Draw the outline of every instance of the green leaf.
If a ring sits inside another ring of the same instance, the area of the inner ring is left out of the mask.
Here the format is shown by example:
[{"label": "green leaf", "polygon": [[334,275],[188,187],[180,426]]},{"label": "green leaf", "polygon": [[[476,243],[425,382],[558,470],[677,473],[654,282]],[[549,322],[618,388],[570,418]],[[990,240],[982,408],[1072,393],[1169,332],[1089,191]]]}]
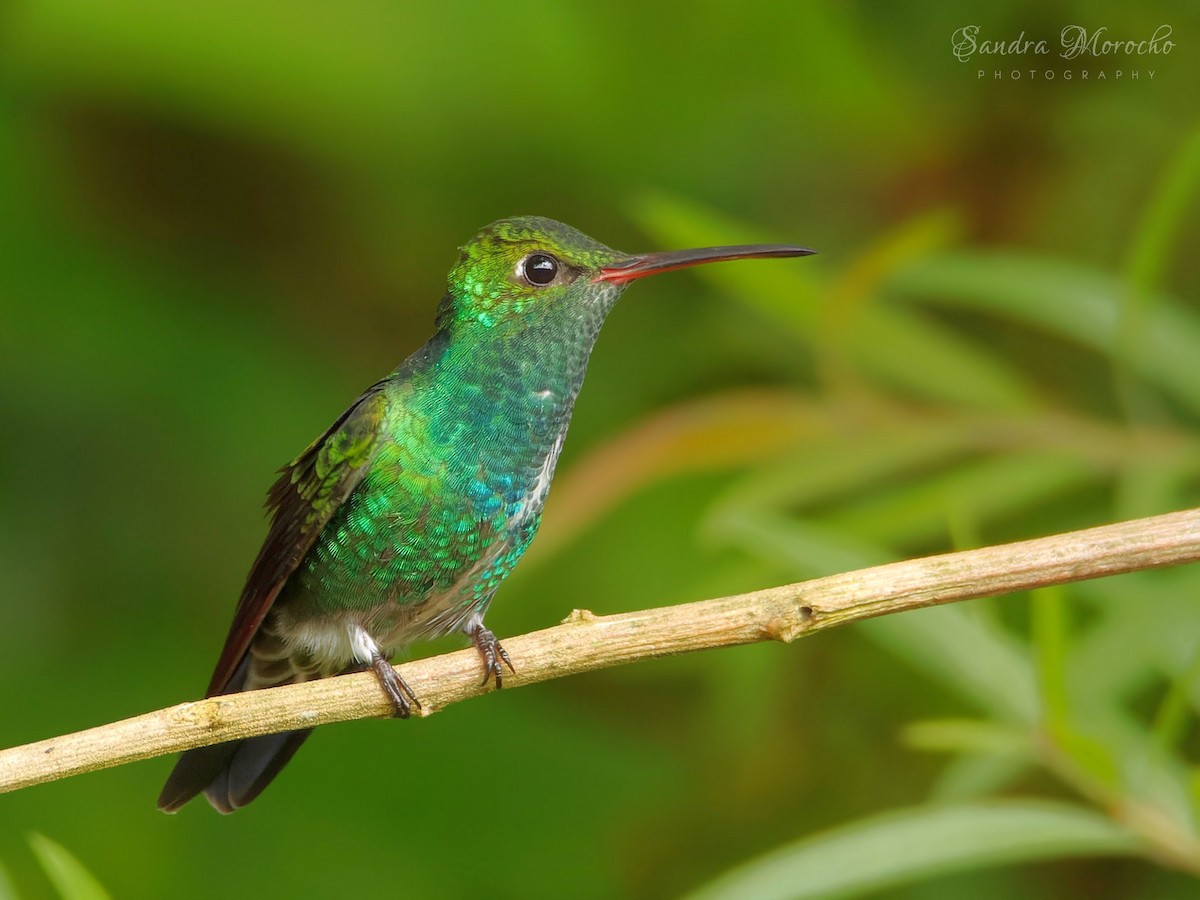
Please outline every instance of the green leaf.
[{"label": "green leaf", "polygon": [[18,900],[18,896],[15,888],[4,866],[0,863],[0,900]]},{"label": "green leaf", "polygon": [[[805,343],[828,356],[830,342],[836,342],[836,354],[859,370],[887,384],[941,402],[1008,410],[1029,408],[1033,392],[1018,373],[991,355],[986,347],[904,306],[879,302],[876,287],[894,269],[909,265],[912,257],[870,249],[852,262],[850,273],[871,272],[868,284],[851,283],[847,289],[859,296],[839,297],[837,287],[819,282],[820,265],[765,268],[709,267],[696,273],[739,300],[786,325]],[[663,245],[694,246],[763,240],[763,234],[704,208],[663,194],[644,195],[634,209],[635,218]],[[903,225],[884,242],[888,246],[922,249],[921,240],[908,241]],[[926,220],[917,220],[912,229],[917,236],[928,229]],[[891,269],[880,269],[884,259]]]},{"label": "green leaf", "polygon": [[859,539],[852,535],[819,522],[797,520],[770,511],[749,511],[742,513],[729,513],[721,521],[721,536],[752,554],[771,563],[785,565],[794,576],[805,579],[814,578],[891,561],[896,557],[880,546]]},{"label": "green leaf", "polygon": [[886,384],[927,399],[966,407],[1013,411],[1031,407],[1033,392],[1009,366],[992,356],[986,346],[965,337],[914,310],[883,302],[874,302],[847,327],[845,352],[863,372]]},{"label": "green leaf", "polygon": [[1028,778],[1036,763],[1030,758],[1007,755],[960,755],[950,759],[941,772],[930,793],[930,800],[934,802],[960,802],[974,800],[1012,788],[1015,784]]},{"label": "green leaf", "polygon": [[1139,454],[1124,461],[1120,467],[1115,484],[1113,516],[1118,519],[1137,518],[1153,515],[1181,508],[1188,504],[1188,486],[1195,478],[1200,467],[1200,454],[1190,444],[1185,444],[1176,452]]},{"label": "green leaf", "polygon": [[[1126,287],[1118,278],[1079,266],[1010,253],[959,253],[916,263],[893,276],[891,287],[919,301],[989,313],[1032,326],[1095,350],[1115,360],[1122,349],[1119,345],[1119,310]],[[1132,347],[1128,348],[1128,364],[1140,377],[1170,393],[1195,410],[1200,410],[1200,316],[1163,296],[1146,301],[1145,316]]]},{"label": "green leaf", "polygon": [[871,492],[867,497],[846,503],[829,514],[829,521],[850,534],[887,544],[903,542],[909,546],[932,540],[945,540],[953,517],[966,517],[978,526],[998,516],[1024,510],[1071,489],[1095,481],[1100,475],[1097,465],[1070,452],[1032,450],[973,460],[917,481]]},{"label": "green leaf", "polygon": [[43,869],[63,900],[111,900],[110,895],[76,857],[59,844],[39,833],[33,833],[28,836],[31,848]]},{"label": "green leaf", "polygon": [[1134,290],[1129,299],[1130,303],[1148,299],[1144,293],[1161,283],[1172,243],[1177,239],[1189,203],[1200,190],[1200,129],[1195,129],[1163,173],[1137,227],[1125,266],[1128,279]]},{"label": "green leaf", "polygon": [[[1129,574],[1072,585],[1072,594],[1082,597],[1095,611],[1090,627],[1075,637],[1068,663],[1069,687],[1073,696],[1114,705],[1128,701],[1142,691],[1153,689],[1162,678],[1173,679],[1188,666],[1196,650],[1196,635],[1200,633],[1200,567],[1182,567],[1177,569]],[[1200,683],[1193,683],[1190,699],[1194,710],[1200,711]]]},{"label": "green leaf", "polygon": [[1065,674],[1066,660],[1069,654],[1069,627],[1065,588],[1059,584],[1034,590],[1031,597],[1032,631],[1033,645],[1037,663],[1038,682],[1044,722],[1052,729],[1063,729],[1067,727],[1070,706]]},{"label": "green leaf", "polygon": [[1154,718],[1152,731],[1156,745],[1164,752],[1175,748],[1181,743],[1191,718],[1189,700],[1195,687],[1200,681],[1200,643],[1191,660],[1171,681],[1167,691],[1160,704]]},{"label": "green leaf", "polygon": [[1006,726],[992,721],[969,719],[943,719],[913,722],[900,735],[905,744],[919,750],[954,753],[942,771],[930,795],[930,800],[959,802],[984,796],[1006,788],[1027,774],[1037,761],[1037,754],[1028,730]]},{"label": "green leaf", "polygon": [[909,472],[940,468],[968,450],[976,430],[969,423],[954,421],[872,429],[855,434],[851,440],[842,434],[826,437],[810,436],[802,449],[785,457],[778,463],[759,466],[752,474],[738,482],[715,503],[706,523],[708,528],[719,532],[724,516],[760,510],[810,509],[822,504],[839,501],[845,495],[875,490],[899,479]]},{"label": "green leaf", "polygon": [[981,754],[1005,754],[1028,755],[1032,750],[1027,732],[989,721],[969,719],[941,719],[915,722],[908,725],[902,735],[904,742],[910,746],[921,750]]},{"label": "green leaf", "polygon": [[1075,805],[1024,800],[944,806],[918,807],[862,820],[837,830],[804,839],[737,868],[690,895],[690,900],[794,900],[859,896],[867,892],[891,889],[932,877],[965,870],[1066,857],[1137,855],[1142,846],[1133,835],[1104,817]]},{"label": "green leaf", "polygon": [[[986,457],[964,458],[979,430],[978,423],[955,422],[919,428],[871,430],[848,439],[825,439],[759,471],[737,484],[715,504],[705,522],[705,531],[721,536],[731,521],[762,510],[813,509],[825,503],[833,507],[825,515],[826,524],[854,541],[885,546],[920,546],[945,539],[954,524],[970,521],[973,530],[996,517],[1023,510],[1099,478],[1102,468],[1094,461],[1060,449],[1024,451]],[[895,550],[869,555],[874,560],[896,558]],[[914,471],[919,477],[904,477]]]},{"label": "green leaf", "polygon": [[1142,341],[1146,318],[1156,299],[1155,291],[1162,282],[1172,245],[1177,239],[1189,202],[1200,187],[1200,128],[1193,134],[1162,175],[1136,229],[1125,266],[1126,288],[1119,299],[1118,346],[1114,381],[1127,415],[1132,419],[1146,418],[1150,408],[1138,386],[1129,376],[1130,359]]},{"label": "green leaf", "polygon": [[1022,647],[991,620],[960,604],[917,610],[898,615],[883,616],[859,623],[856,627],[869,637],[978,707],[1005,719],[1030,724],[1036,721],[1039,708],[1032,666]]},{"label": "green leaf", "polygon": [[1115,794],[1121,787],[1121,764],[1132,761],[1132,755],[1127,755],[1130,747],[1115,747],[1113,742],[1103,740],[1075,725],[1070,725],[1049,730],[1049,740],[1072,762],[1078,773],[1097,786]]}]

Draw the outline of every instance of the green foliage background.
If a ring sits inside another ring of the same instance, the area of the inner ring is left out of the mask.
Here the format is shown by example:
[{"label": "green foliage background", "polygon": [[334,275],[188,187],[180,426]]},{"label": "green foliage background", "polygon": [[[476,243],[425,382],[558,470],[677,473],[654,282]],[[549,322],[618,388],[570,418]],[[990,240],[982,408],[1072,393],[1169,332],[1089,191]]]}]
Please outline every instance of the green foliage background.
[{"label": "green foliage background", "polygon": [[[487,221],[517,213],[549,214],[629,251],[762,239],[809,243],[821,257],[674,275],[636,286],[613,314],[594,358],[539,541],[499,595],[489,622],[501,636],[549,625],[577,606],[608,613],[741,591],[881,561],[1194,506],[1200,493],[1200,257],[1198,253],[1200,11],[1190,2],[662,4],[465,4],[12,0],[0,14],[0,746],[61,734],[195,697],[206,683],[243,577],[265,531],[258,504],[275,469],[425,338],[456,246]],[[353,890],[417,897],[788,897],[860,892],[911,898],[1196,896],[1200,681],[1200,568],[1150,573],[874,621],[791,647],[761,646],[651,663],[488,697],[421,722],[363,722],[322,729],[260,802],[229,819],[197,804],[170,820],[153,810],[167,758],[0,797],[0,860],[23,897],[52,896],[26,839],[35,830],[62,842],[115,897],[341,896]],[[1172,54],[1131,60],[957,62],[949,35],[972,23],[988,38],[1048,37],[1070,23],[1142,40],[1165,22],[1174,28]],[[1060,76],[993,80],[990,71],[1033,68]]]}]

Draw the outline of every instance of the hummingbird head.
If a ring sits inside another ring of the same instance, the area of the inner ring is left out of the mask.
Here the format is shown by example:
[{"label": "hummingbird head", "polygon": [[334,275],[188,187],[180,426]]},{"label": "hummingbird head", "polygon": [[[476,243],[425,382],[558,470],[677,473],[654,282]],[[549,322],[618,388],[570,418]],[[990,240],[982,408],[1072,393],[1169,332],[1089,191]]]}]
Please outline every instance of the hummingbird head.
[{"label": "hummingbird head", "polygon": [[571,314],[571,307],[590,306],[605,291],[589,289],[591,275],[622,255],[566,225],[540,217],[517,217],[497,221],[480,230],[461,250],[458,261],[449,273],[448,284],[455,319],[460,322],[478,323],[488,327],[530,319],[544,319],[551,309]]},{"label": "hummingbird head", "polygon": [[487,328],[508,324],[564,318],[579,320],[601,319],[631,281],[651,274],[720,260],[811,255],[815,251],[786,245],[752,245],[703,248],[673,252],[632,255],[618,252],[566,225],[546,218],[529,216],[499,220],[480,230],[461,250],[460,256],[448,276],[449,295],[438,320],[441,327],[446,316],[455,324],[477,323]]}]

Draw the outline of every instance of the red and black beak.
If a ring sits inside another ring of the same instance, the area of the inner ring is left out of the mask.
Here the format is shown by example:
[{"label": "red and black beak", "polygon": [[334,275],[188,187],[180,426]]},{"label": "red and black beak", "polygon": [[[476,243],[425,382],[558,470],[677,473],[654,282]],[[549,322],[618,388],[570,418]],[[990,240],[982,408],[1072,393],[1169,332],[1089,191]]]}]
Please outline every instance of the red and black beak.
[{"label": "red and black beak", "polygon": [[714,262],[743,259],[798,257],[816,254],[815,250],[789,245],[757,244],[751,245],[723,246],[644,254],[618,260],[600,269],[592,279],[592,283],[601,282],[621,284],[647,276],[678,269]]}]

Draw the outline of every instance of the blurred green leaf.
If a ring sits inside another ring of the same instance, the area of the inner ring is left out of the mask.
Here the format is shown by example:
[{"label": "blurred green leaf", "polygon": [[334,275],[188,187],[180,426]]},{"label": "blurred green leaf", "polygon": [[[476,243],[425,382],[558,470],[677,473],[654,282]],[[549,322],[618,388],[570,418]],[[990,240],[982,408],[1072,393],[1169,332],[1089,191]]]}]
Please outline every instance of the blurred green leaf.
[{"label": "blurred green leaf", "polygon": [[1037,719],[1038,703],[1033,670],[1024,647],[992,620],[976,614],[960,604],[918,610],[866,620],[857,625],[868,636],[905,660],[916,669],[937,680],[943,687],[1004,720],[1031,723]]},{"label": "blurred green leaf", "polygon": [[1126,289],[1120,299],[1118,347],[1114,367],[1114,385],[1127,417],[1135,421],[1149,419],[1152,400],[1130,375],[1130,360],[1143,338],[1146,317],[1156,299],[1155,292],[1161,284],[1171,246],[1183,221],[1183,214],[1200,184],[1200,129],[1197,129],[1163,172],[1136,228],[1125,266]]},{"label": "blurred green leaf", "polygon": [[[1070,692],[1082,706],[1133,700],[1140,692],[1159,686],[1164,679],[1174,679],[1189,663],[1200,628],[1200,605],[1195,601],[1200,592],[1200,567],[1192,566],[1163,572],[1137,573],[1072,585],[1071,592],[1089,603],[1089,625],[1076,636],[1068,664]],[[1190,698],[1194,710],[1200,710],[1200,685],[1194,685]]]},{"label": "blurred green leaf", "polygon": [[951,872],[1057,858],[1131,855],[1140,852],[1142,846],[1130,833],[1105,818],[1082,807],[1061,803],[1026,800],[949,806],[918,807],[862,820],[827,833],[804,839],[742,866],[688,896],[690,900],[787,900],[851,897],[904,885]]},{"label": "blurred green leaf", "polygon": [[1177,748],[1183,738],[1190,719],[1190,698],[1196,690],[1200,677],[1200,641],[1198,641],[1190,662],[1179,670],[1177,675],[1172,679],[1153,720],[1152,729],[1156,745],[1165,752]]},{"label": "blurred green leaf", "polygon": [[901,734],[903,742],[914,749],[955,754],[944,767],[931,794],[931,799],[938,801],[960,801],[980,798],[1009,786],[1025,775],[1037,762],[1037,755],[1028,731],[988,720],[962,719],[919,720],[906,726]]},{"label": "blurred green leaf", "polygon": [[58,843],[38,833],[32,833],[29,837],[30,846],[43,869],[63,900],[112,900],[108,893],[78,859]]},{"label": "blurred green leaf", "polygon": [[[1030,406],[1032,392],[1010,365],[994,358],[986,348],[914,311],[894,304],[860,300],[846,308],[838,308],[838,288],[827,281],[822,287],[811,270],[783,269],[750,272],[714,267],[698,272],[750,306],[790,326],[801,339],[822,352],[827,341],[836,340],[847,363],[886,384],[940,402],[1006,410],[1022,409]],[[677,198],[654,194],[641,197],[634,210],[637,220],[663,245],[692,246],[754,241],[755,231]],[[912,255],[926,249],[926,242],[909,239],[902,226],[894,240],[885,239],[885,247],[900,247],[908,253],[868,250],[858,271],[870,271],[867,285],[856,279],[851,289],[861,295],[873,294],[872,286],[891,274],[890,269],[909,266]],[[928,233],[926,222],[918,219],[917,234]]]},{"label": "blurred green leaf", "polygon": [[906,744],[917,749],[932,751],[999,755],[1026,754],[1030,753],[1030,742],[1026,732],[990,721],[970,719],[919,720],[909,724],[901,735]]},{"label": "blurred green leaf", "polygon": [[760,465],[730,488],[714,505],[705,523],[710,530],[719,531],[723,517],[758,510],[808,509],[842,500],[844,495],[874,490],[911,472],[930,468],[948,462],[964,452],[971,440],[972,430],[958,423],[935,422],[925,428],[912,423],[820,438],[813,434],[802,448],[779,461]]},{"label": "blurred green leaf", "polygon": [[1032,758],[1014,755],[964,754],[951,758],[943,768],[928,798],[933,802],[959,802],[984,798],[1002,792],[1027,779],[1036,764]]},{"label": "blurred green leaf", "polygon": [[1112,794],[1116,794],[1121,788],[1121,756],[1118,748],[1111,743],[1087,733],[1077,727],[1062,727],[1049,732],[1049,737],[1057,749],[1063,752],[1073,764],[1082,781],[1089,782]]},{"label": "blurred green leaf", "polygon": [[1066,729],[1068,721],[1069,702],[1065,672],[1069,641],[1065,591],[1062,586],[1054,585],[1031,591],[1032,633],[1043,719],[1051,730]]},{"label": "blurred green leaf", "polygon": [[1125,744],[1109,744],[1110,753],[1115,747],[1115,755],[1121,768],[1122,784],[1126,796],[1143,804],[1179,835],[1179,843],[1190,843],[1190,856],[1200,861],[1200,834],[1197,830],[1198,812],[1190,801],[1188,788],[1189,776],[1186,762],[1175,754],[1163,752],[1162,748],[1155,744],[1150,734],[1144,730],[1138,733],[1136,741]]},{"label": "blurred green leaf", "polygon": [[891,561],[895,558],[881,547],[819,521],[796,520],[766,510],[727,514],[721,521],[720,536],[749,553],[790,571],[793,577],[804,579],[819,577]]},{"label": "blurred green leaf", "polygon": [[927,400],[969,407],[1012,411],[1030,407],[1032,394],[1013,369],[993,357],[987,349],[950,329],[914,311],[881,302],[873,305],[847,327],[845,352],[862,371],[887,385]]},{"label": "blurred green leaf", "polygon": [[[1113,358],[1117,356],[1119,311],[1125,286],[1117,277],[1080,266],[1012,253],[963,253],[918,262],[894,275],[888,286],[918,302],[984,312],[1039,328]],[[1200,317],[1165,297],[1154,297],[1135,345],[1129,349],[1129,365],[1140,377],[1179,398],[1195,411],[1200,409]]]},{"label": "blurred green leaf", "polygon": [[0,900],[18,900],[18,895],[5,867],[0,862]]},{"label": "blurred green leaf", "polygon": [[931,541],[945,541],[952,517],[966,516],[979,525],[999,516],[1027,510],[1067,491],[1096,480],[1100,474],[1093,464],[1065,451],[1032,451],[995,456],[971,461],[927,475],[919,480],[895,483],[844,503],[827,516],[831,525],[868,540],[914,546]]},{"label": "blurred green leaf", "polygon": [[1184,213],[1200,191],[1200,128],[1195,128],[1163,171],[1135,230],[1125,266],[1127,278],[1133,290],[1127,295],[1129,304],[1140,305],[1152,299],[1150,292],[1161,284],[1173,242],[1178,239],[1179,230],[1184,221]]},{"label": "blurred green leaf", "polygon": [[1144,517],[1177,509],[1189,505],[1187,485],[1194,480],[1200,468],[1200,453],[1190,448],[1181,448],[1182,452],[1152,453],[1139,454],[1121,464],[1115,486],[1114,515],[1119,519]]}]

